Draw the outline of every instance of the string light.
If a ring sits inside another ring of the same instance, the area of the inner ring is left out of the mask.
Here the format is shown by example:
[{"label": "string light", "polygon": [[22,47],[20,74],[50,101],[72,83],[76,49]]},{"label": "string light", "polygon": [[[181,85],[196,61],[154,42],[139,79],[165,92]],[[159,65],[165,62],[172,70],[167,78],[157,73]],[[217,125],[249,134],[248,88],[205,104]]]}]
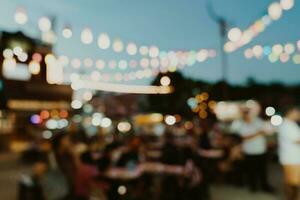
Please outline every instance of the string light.
[{"label": "string light", "polygon": [[149,55],[151,58],[155,58],[159,56],[159,48],[155,46],[151,46],[149,49]]},{"label": "string light", "polygon": [[110,38],[107,33],[103,33],[99,35],[98,40],[98,45],[100,49],[108,49],[110,46]]},{"label": "string light", "polygon": [[135,43],[129,43],[127,46],[127,52],[129,55],[133,55],[132,56],[137,54],[137,47]]},{"label": "string light", "polygon": [[83,62],[85,67],[87,67],[88,68],[93,66],[93,60],[91,58],[87,58],[83,60],[85,61]]},{"label": "string light", "polygon": [[274,20],[278,20],[282,15],[282,8],[280,4],[281,3],[275,2],[271,4],[268,9],[268,13],[271,19]]},{"label": "string light", "polygon": [[91,30],[92,29],[86,28],[82,30],[81,35],[81,40],[83,44],[91,44],[93,41],[93,34]]},{"label": "string light", "polygon": [[96,62],[96,68],[100,70],[104,69],[105,65],[105,61],[104,61],[100,59],[99,58]]},{"label": "string light", "polygon": [[46,79],[49,84],[62,84],[63,82],[63,67],[59,61],[51,54],[47,54],[45,58],[46,68]]},{"label": "string light", "polygon": [[246,49],[244,52],[244,56],[248,59],[253,58],[253,57],[258,58],[267,57],[271,63],[275,63],[279,60],[283,63],[287,63],[291,58],[294,63],[295,64],[299,64],[300,55],[300,51],[299,48],[297,53],[296,49],[297,51],[297,42],[295,43],[289,43],[291,42],[284,44],[274,44],[273,46],[265,45],[263,46],[259,45],[255,45],[254,47]]},{"label": "string light", "polygon": [[81,61],[77,58],[73,58],[75,59],[72,59],[71,63],[72,67],[76,69],[80,68],[81,64]]},{"label": "string light", "polygon": [[122,52],[124,47],[123,42],[122,43],[121,39],[118,38],[114,40],[113,45],[113,50],[118,53]]},{"label": "string light", "polygon": [[73,33],[71,29],[72,28],[66,27],[62,30],[62,34],[64,38],[68,39],[72,37]]},{"label": "string light", "polygon": [[280,3],[282,9],[285,10],[289,10],[293,8],[294,6],[294,0],[281,0]]},{"label": "string light", "polygon": [[51,30],[52,23],[51,22],[49,18],[44,16],[45,17],[41,17],[38,22],[39,29],[43,32],[47,32]]},{"label": "string light", "polygon": [[300,64],[300,54],[297,54],[293,56],[293,62],[296,64]]},{"label": "string light", "polygon": [[[80,59],[76,58],[71,59],[65,56],[59,56],[59,60],[66,65],[69,63],[63,60],[71,60],[70,64],[75,70],[79,69],[82,63],[87,67],[91,68],[93,64],[96,68],[91,72],[90,77],[94,81],[98,80],[107,81],[111,80],[120,81],[128,81],[156,76],[160,70],[163,74],[168,71],[173,72],[180,69],[184,69],[185,67],[195,65],[196,61],[203,62],[208,59],[215,56],[215,52],[209,49],[202,49],[197,53],[192,51],[192,52],[181,53],[177,52],[170,52],[165,54],[163,59],[155,58],[150,59],[146,58],[142,58],[139,62],[135,60],[127,61],[122,59],[118,61],[116,60],[105,61],[102,59],[97,59],[95,63],[91,58],[86,58],[81,61]],[[95,71],[100,70],[104,70],[106,66],[106,62],[109,69],[118,69],[123,71],[128,69],[128,67],[132,68],[136,68],[140,63],[141,70],[134,71],[123,73],[112,74],[108,73],[99,73]]]},{"label": "string light", "polygon": [[151,86],[137,85],[117,84],[101,82],[97,82],[81,80],[77,80],[76,84],[79,88],[80,89],[87,89],[105,91],[110,92],[123,93],[142,94],[167,94],[172,92],[173,88],[172,87],[164,86]]},{"label": "string light", "polygon": [[27,14],[25,9],[21,7],[18,7],[16,10],[14,18],[15,18],[15,22],[18,24],[23,25],[27,23],[28,19]]},{"label": "string light", "polygon": [[[160,56],[160,50],[158,46],[153,45],[149,47],[144,45],[138,47],[135,43],[131,42],[126,45],[126,53],[131,56],[135,55],[139,52],[143,56],[150,56],[150,58],[156,58]],[[45,42],[52,44],[56,42],[57,38],[54,32],[51,31],[52,23],[49,18],[44,16],[40,18],[38,24],[41,31],[43,32],[42,37]],[[97,41],[99,48],[105,50],[110,48],[111,46],[110,36],[106,33],[102,33],[98,36]],[[94,39],[94,35],[92,31],[88,28],[84,28],[81,32],[81,42],[85,44],[91,44]],[[121,39],[117,38],[113,43],[112,47],[115,52],[119,53],[124,50],[124,45]],[[73,37],[73,32],[69,26],[65,26],[62,31],[62,36],[67,39]],[[152,61],[154,67],[158,67],[158,63],[157,60]],[[193,65],[194,63],[193,59],[189,59],[188,65]],[[208,52],[215,55],[210,57],[215,57],[216,50]],[[172,66],[169,71],[174,71],[177,67]],[[171,63],[177,61],[174,58]],[[20,11],[22,16],[25,14]],[[185,52],[191,52],[190,50]]]},{"label": "string light", "polygon": [[268,7],[267,12],[268,14],[265,15],[258,19],[253,23],[246,29],[240,33],[236,28],[232,29],[228,32],[228,38],[230,35],[229,41],[224,44],[224,51],[229,53],[233,52],[249,43],[256,37],[261,33],[274,21],[275,21],[279,20],[282,16],[284,11],[291,10],[294,6],[294,0],[281,0],[280,3],[276,2],[271,3]]},{"label": "string light", "polygon": [[142,46],[139,48],[139,52],[142,56],[146,56],[148,54],[149,50],[147,46]]},{"label": "string light", "polygon": [[128,65],[126,60],[120,60],[118,65],[121,70],[123,70],[127,69],[127,65]]},{"label": "string light", "polygon": [[233,42],[235,42],[239,41],[242,36],[242,31],[238,28],[232,28],[228,33],[228,39]]}]

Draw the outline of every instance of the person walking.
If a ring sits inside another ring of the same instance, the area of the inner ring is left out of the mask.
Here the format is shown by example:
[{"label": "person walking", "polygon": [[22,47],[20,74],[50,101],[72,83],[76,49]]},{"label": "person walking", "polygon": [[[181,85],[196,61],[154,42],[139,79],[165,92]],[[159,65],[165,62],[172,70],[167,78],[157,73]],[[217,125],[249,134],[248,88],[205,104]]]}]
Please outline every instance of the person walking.
[{"label": "person walking", "polygon": [[250,191],[254,192],[260,189],[266,192],[273,192],[273,189],[270,185],[267,178],[267,154],[266,156],[267,148],[267,143],[264,130],[265,123],[258,117],[252,115],[249,108],[242,108],[242,119],[240,120],[234,121],[231,128],[233,133],[238,134],[242,139],[242,151],[244,155],[244,170],[246,177],[247,183],[249,187]]},{"label": "person walking", "polygon": [[279,128],[279,135],[278,139],[279,145],[279,156],[280,162],[283,168],[286,197],[287,200],[297,200],[299,195],[298,193],[300,186],[300,129],[297,123],[300,121],[300,112],[299,108],[295,107],[291,107],[285,110],[283,122]]}]

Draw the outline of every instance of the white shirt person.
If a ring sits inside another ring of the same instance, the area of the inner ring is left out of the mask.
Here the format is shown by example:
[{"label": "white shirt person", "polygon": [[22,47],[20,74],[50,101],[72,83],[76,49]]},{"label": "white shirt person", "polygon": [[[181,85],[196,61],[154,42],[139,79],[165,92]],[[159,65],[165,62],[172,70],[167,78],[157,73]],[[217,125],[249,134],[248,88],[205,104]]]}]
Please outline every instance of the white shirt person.
[{"label": "white shirt person", "polygon": [[256,134],[262,132],[264,129],[264,125],[265,125],[264,121],[259,118],[254,118],[251,122],[247,122],[243,120],[234,121],[231,127],[232,132],[236,133],[244,139],[242,146],[242,149],[245,154],[250,155],[258,155],[265,154],[267,149],[267,143],[264,134]]},{"label": "white shirt person", "polygon": [[278,141],[279,139],[279,155],[280,163],[284,165],[300,165],[300,129],[297,123],[294,121],[285,118],[282,124],[279,128],[278,133],[279,131]]}]

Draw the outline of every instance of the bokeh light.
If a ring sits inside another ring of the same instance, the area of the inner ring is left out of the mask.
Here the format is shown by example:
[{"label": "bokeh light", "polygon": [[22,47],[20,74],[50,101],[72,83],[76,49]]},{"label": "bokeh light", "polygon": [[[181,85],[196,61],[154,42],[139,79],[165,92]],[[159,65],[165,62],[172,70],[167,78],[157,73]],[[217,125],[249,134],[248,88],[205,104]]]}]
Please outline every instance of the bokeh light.
[{"label": "bokeh light", "polygon": [[93,41],[93,34],[90,28],[84,28],[81,33],[81,40],[83,44],[91,44]]},{"label": "bokeh light", "polygon": [[102,119],[101,122],[100,126],[104,128],[107,128],[111,126],[112,124],[112,123],[111,119],[110,119],[106,117]]},{"label": "bokeh light", "polygon": [[128,122],[125,121],[123,122],[118,123],[117,128],[119,131],[125,133],[130,131],[131,129],[131,124]]},{"label": "bokeh light", "polygon": [[82,106],[83,105],[81,101],[79,100],[73,100],[71,103],[71,107],[74,109],[80,109]]},{"label": "bokeh light", "polygon": [[100,49],[108,49],[110,46],[110,36],[109,38],[108,34],[104,33],[101,33],[98,38],[98,45]]},{"label": "bokeh light", "polygon": [[160,82],[162,86],[169,86],[171,82],[171,79],[167,76],[163,76],[162,78],[161,76]]},{"label": "bokeh light", "polygon": [[15,18],[15,22],[18,24],[23,25],[27,23],[28,19],[27,13],[25,9],[21,7],[18,7],[16,10],[14,18]]},{"label": "bokeh light", "polygon": [[39,29],[43,32],[47,32],[51,30],[52,24],[51,20],[47,17],[43,16],[45,17],[41,17],[38,22]]},{"label": "bokeh light", "polygon": [[240,40],[242,36],[242,31],[238,28],[233,28],[229,30],[228,35],[228,39],[233,42],[236,42]]},{"label": "bokeh light", "polygon": [[268,13],[269,15],[272,20],[278,20],[282,15],[282,9],[281,5],[277,2],[275,2],[271,4],[268,9]]},{"label": "bokeh light", "polygon": [[68,39],[72,37],[73,33],[71,29],[72,28],[66,27],[62,30],[62,34],[64,38]]},{"label": "bokeh light", "polygon": [[273,115],[271,118],[271,124],[274,126],[280,126],[282,124],[283,120],[281,116],[279,115]]},{"label": "bokeh light", "polygon": [[115,39],[113,43],[113,47],[112,47],[114,51],[118,53],[123,51],[124,47],[123,43],[121,39],[117,38],[118,39]]},{"label": "bokeh light", "polygon": [[131,55],[136,55],[137,53],[137,47],[135,43],[130,43],[127,45],[127,49],[126,49],[128,54]]},{"label": "bokeh light", "polygon": [[176,122],[176,117],[172,115],[169,115],[165,116],[165,123],[168,125],[174,125]]},{"label": "bokeh light", "polygon": [[36,75],[40,73],[40,63],[33,60],[32,62],[31,60],[28,66],[28,68],[31,74]]},{"label": "bokeh light", "polygon": [[280,4],[283,10],[289,10],[293,8],[294,6],[294,2],[295,4],[294,0],[280,0]]},{"label": "bokeh light", "polygon": [[265,110],[265,114],[268,116],[273,116],[274,115],[276,111],[274,107],[269,106],[269,108],[268,106]]}]

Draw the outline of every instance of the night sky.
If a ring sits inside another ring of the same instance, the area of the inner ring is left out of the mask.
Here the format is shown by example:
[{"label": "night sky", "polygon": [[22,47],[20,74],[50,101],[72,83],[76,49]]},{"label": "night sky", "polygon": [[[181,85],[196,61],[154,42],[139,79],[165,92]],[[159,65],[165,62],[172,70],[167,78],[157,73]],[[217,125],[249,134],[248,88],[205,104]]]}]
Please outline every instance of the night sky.
[{"label": "night sky", "polygon": [[[126,43],[133,41],[138,45],[157,45],[162,50],[170,50],[210,48],[219,48],[220,38],[217,24],[211,20],[208,14],[205,0],[77,0],[0,0],[0,29],[12,31],[22,30],[34,37],[39,37],[39,31],[37,25],[38,18],[45,15],[55,17],[55,31],[60,33],[65,24],[70,24],[75,33],[72,39],[66,40],[60,36],[55,46],[55,53],[79,58],[90,57],[94,59],[101,58],[106,60],[113,59],[124,59],[129,60],[129,56],[125,54],[117,54],[110,50],[100,50],[95,42],[91,45],[83,45],[80,41],[80,30],[86,27],[90,27],[96,35],[102,32],[107,32],[110,36],[119,37]],[[230,68],[228,79],[231,83],[244,83],[250,76],[259,81],[266,82],[279,81],[289,84],[300,83],[300,65],[296,65],[290,62],[283,64],[279,62],[272,64],[266,58],[259,60],[255,59],[247,60],[243,55],[245,48],[260,44],[272,45],[278,43],[297,42],[300,38],[300,6],[299,1],[295,0],[295,6],[292,10],[284,12],[283,16],[280,20],[273,23],[262,34],[256,38],[247,46],[229,55],[229,64]],[[275,0],[212,0],[216,12],[221,16],[227,19],[231,26],[244,29],[265,13],[269,4]],[[186,68],[182,72],[188,77],[201,80],[214,81],[220,80],[221,76],[220,55],[217,58]],[[14,13],[18,4],[26,8],[29,16],[29,23],[24,26],[17,25],[14,21]],[[152,79],[146,79],[141,81],[134,81],[130,83],[148,84]]]}]

